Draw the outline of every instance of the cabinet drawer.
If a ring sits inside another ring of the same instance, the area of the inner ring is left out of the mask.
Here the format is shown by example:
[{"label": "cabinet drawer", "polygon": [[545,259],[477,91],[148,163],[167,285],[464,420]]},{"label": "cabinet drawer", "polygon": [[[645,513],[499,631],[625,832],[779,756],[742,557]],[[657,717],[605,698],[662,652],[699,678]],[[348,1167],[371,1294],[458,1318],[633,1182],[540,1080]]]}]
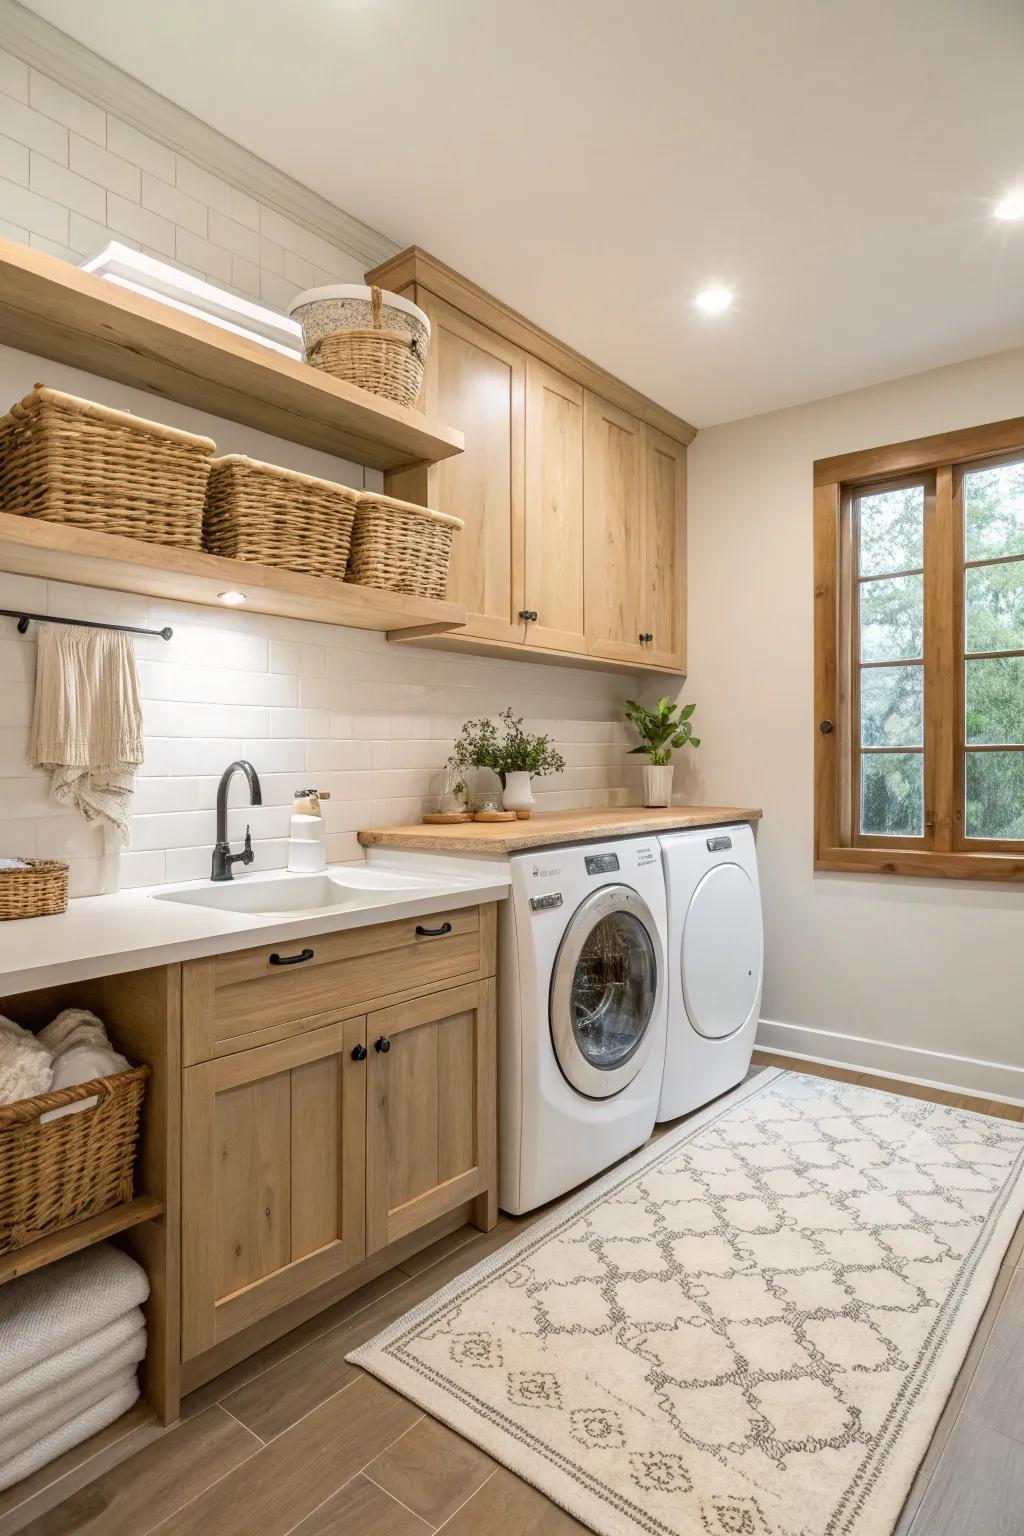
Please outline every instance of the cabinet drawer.
[{"label": "cabinet drawer", "polygon": [[479,908],[468,908],[308,938],[284,941],[235,953],[186,963],[183,969],[183,1013],[184,1061],[188,1064],[225,1054],[301,1029],[304,1021],[317,1024],[362,1013],[368,1004],[381,999],[427,991],[449,980],[481,974],[483,955]]}]

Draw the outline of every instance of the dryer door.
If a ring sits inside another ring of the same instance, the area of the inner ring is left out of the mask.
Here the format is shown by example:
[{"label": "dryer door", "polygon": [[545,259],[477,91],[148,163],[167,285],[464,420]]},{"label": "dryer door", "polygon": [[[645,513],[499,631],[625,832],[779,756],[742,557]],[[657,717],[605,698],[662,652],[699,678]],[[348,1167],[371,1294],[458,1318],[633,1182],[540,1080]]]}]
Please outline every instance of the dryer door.
[{"label": "dryer door", "polygon": [[689,904],[681,939],[681,969],[683,1001],[690,1024],[700,1035],[717,1040],[733,1033],[748,1021],[760,992],[763,957],[762,917],[758,893],[746,870],[731,861],[715,864],[701,879]]},{"label": "dryer door", "polygon": [[650,1027],[655,1016],[661,984],[660,948],[654,918],[644,900],[631,887],[607,885],[588,896],[575,911],[563,936],[554,964],[550,992],[550,1031],[556,1058],[566,1080],[581,1093],[594,1098],[607,1098],[621,1091],[634,1079],[646,1060],[654,1040]]}]

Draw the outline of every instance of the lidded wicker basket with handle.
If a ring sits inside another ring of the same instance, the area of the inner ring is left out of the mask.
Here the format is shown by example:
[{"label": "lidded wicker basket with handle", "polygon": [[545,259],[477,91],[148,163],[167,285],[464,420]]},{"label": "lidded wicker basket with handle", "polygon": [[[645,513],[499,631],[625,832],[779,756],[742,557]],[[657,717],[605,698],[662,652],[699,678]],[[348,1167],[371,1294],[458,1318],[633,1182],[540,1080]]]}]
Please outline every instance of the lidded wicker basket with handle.
[{"label": "lidded wicker basket with handle", "polygon": [[[321,311],[334,312],[340,322],[346,317],[345,301],[315,298],[317,289],[298,296],[289,309],[299,315],[303,328],[307,362],[331,375],[404,406],[414,405],[422,384],[430,326],[423,315],[426,332],[417,322],[414,329],[395,328],[395,316],[402,313],[391,307],[388,323],[383,323],[384,293],[375,285],[369,291],[371,328],[341,325],[335,330],[325,330],[328,320]],[[409,316],[410,327],[416,316]]]}]

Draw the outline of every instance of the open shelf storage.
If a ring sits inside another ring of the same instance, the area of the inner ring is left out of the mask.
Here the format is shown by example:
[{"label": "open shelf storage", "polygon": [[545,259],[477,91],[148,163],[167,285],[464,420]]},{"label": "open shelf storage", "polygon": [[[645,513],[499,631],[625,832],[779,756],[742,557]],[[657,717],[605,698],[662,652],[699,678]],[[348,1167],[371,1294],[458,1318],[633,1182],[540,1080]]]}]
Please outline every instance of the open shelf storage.
[{"label": "open shelf storage", "polygon": [[0,571],[172,600],[218,606],[218,595],[229,589],[244,592],[246,611],[389,632],[435,623],[443,630],[465,622],[465,609],[458,604],[385,591],[337,580],[96,532],[83,528],[0,512]]},{"label": "open shelf storage", "polygon": [[386,470],[437,461],[463,451],[464,439],[459,431],[210,324],[89,274],[66,262],[13,241],[0,239],[0,343],[59,361],[363,465]]},{"label": "open shelf storage", "polygon": [[164,1209],[161,1201],[153,1197],[142,1195],[97,1215],[91,1216],[15,1250],[0,1255],[0,1284],[43,1267],[93,1244],[160,1216]]}]

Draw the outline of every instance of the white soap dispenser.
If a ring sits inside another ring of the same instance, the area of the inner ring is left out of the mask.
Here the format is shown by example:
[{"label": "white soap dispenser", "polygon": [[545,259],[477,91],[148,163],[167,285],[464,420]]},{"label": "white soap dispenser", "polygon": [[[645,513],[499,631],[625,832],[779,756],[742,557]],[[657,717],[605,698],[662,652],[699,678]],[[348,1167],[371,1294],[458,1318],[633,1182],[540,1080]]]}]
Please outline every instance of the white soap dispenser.
[{"label": "white soap dispenser", "polygon": [[330,798],[329,793],[310,789],[295,791],[288,848],[288,868],[289,872],[308,873],[322,872],[326,867],[326,830],[320,802]]}]

